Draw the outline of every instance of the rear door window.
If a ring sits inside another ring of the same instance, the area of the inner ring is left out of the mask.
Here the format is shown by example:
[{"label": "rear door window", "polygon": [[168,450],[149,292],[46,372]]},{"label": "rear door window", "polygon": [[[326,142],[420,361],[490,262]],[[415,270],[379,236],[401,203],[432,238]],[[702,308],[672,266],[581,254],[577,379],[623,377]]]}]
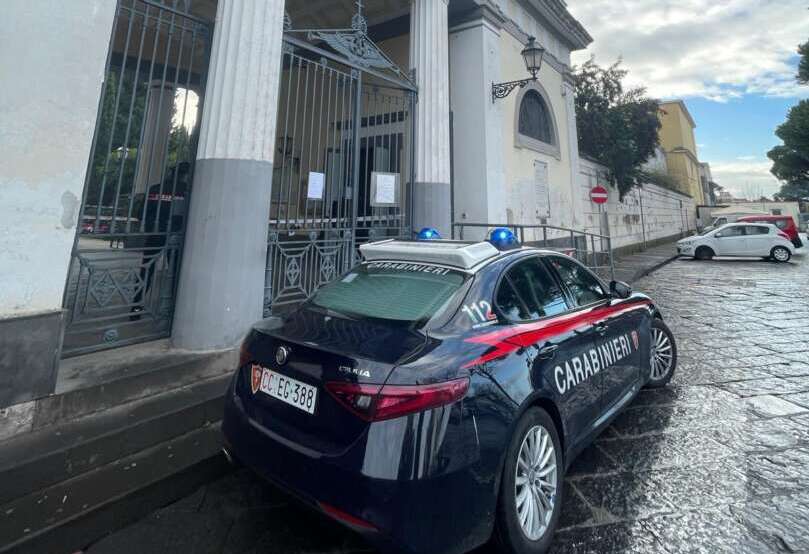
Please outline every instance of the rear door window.
[{"label": "rear door window", "polygon": [[751,225],[746,227],[746,235],[765,235],[769,234],[769,228],[762,226],[755,226]]},{"label": "rear door window", "polygon": [[578,307],[584,306],[607,299],[608,295],[598,279],[588,270],[573,259],[554,256],[548,260],[559,276],[562,282],[570,293]]},{"label": "rear door window", "polygon": [[405,324],[426,322],[454,297],[469,276],[463,272],[438,266],[414,263],[384,262],[371,262],[357,267],[341,278],[322,287],[310,299],[308,306],[355,319],[370,318]]},{"label": "rear door window", "polygon": [[531,321],[559,314],[569,310],[563,291],[537,257],[533,257],[527,260],[521,261],[512,266],[505,272],[496,292],[495,303],[499,311],[507,318],[512,321]]}]

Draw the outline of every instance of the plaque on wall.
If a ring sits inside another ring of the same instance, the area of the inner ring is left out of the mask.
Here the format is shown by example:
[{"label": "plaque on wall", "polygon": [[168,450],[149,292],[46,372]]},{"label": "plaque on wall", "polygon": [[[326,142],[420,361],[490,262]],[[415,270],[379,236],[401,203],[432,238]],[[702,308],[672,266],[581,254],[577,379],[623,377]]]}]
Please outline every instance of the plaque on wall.
[{"label": "plaque on wall", "polygon": [[543,219],[550,217],[550,192],[549,187],[548,164],[535,159],[534,166],[535,197],[536,207],[536,216]]}]

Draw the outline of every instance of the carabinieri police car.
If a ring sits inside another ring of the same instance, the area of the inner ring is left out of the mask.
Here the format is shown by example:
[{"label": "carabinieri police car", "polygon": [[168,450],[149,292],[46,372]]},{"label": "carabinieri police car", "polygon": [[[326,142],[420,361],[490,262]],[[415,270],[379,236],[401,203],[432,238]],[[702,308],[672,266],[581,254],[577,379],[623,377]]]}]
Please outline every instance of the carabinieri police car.
[{"label": "carabinieri police car", "polygon": [[223,425],[226,453],[311,506],[359,532],[382,549],[426,554],[465,553],[493,538],[503,553],[534,554],[548,550],[564,500],[563,477],[572,461],[644,387],[662,387],[671,380],[677,361],[675,341],[652,300],[617,281],[608,286],[571,256],[519,246],[509,229],[496,229],[489,241],[474,244],[441,240],[377,242],[361,246],[364,262],[318,291],[292,315],[259,321],[243,343],[239,366],[227,395]]}]

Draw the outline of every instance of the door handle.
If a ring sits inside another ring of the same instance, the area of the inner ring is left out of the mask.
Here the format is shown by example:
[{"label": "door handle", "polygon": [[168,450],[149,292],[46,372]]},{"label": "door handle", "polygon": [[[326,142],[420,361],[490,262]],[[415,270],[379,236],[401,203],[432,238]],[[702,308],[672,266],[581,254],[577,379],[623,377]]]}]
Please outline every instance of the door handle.
[{"label": "door handle", "polygon": [[540,349],[537,356],[541,359],[550,359],[554,357],[559,347],[558,345],[547,345]]}]

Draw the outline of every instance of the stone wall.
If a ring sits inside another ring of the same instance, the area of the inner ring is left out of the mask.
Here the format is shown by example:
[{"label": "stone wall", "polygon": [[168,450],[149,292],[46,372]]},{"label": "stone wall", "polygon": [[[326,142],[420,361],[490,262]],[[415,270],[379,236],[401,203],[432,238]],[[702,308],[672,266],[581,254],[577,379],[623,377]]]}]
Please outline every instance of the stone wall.
[{"label": "stone wall", "polygon": [[609,201],[601,207],[608,215],[609,228],[613,248],[624,248],[688,234],[696,229],[696,205],[692,197],[648,183],[641,189],[633,189],[620,202],[618,191],[607,185],[604,177],[606,169],[601,165],[583,158],[580,162],[580,173],[576,191],[580,196],[583,209],[583,230],[594,233],[601,233],[601,228],[599,207],[590,201],[589,196],[590,190],[598,183],[608,188],[610,195]]},{"label": "stone wall", "polygon": [[3,3],[3,15],[0,19],[0,67],[9,68],[0,93],[0,264],[0,317],[13,317],[60,310],[81,201],[116,3],[105,0],[87,0],[80,2],[48,2],[44,0],[10,0]]},{"label": "stone wall", "polygon": [[116,3],[108,0],[86,0],[78,2],[58,2],[43,0],[5,0],[0,21],[0,67],[6,70],[0,92],[0,408],[53,393],[61,346],[63,322],[62,300],[80,208]]}]

